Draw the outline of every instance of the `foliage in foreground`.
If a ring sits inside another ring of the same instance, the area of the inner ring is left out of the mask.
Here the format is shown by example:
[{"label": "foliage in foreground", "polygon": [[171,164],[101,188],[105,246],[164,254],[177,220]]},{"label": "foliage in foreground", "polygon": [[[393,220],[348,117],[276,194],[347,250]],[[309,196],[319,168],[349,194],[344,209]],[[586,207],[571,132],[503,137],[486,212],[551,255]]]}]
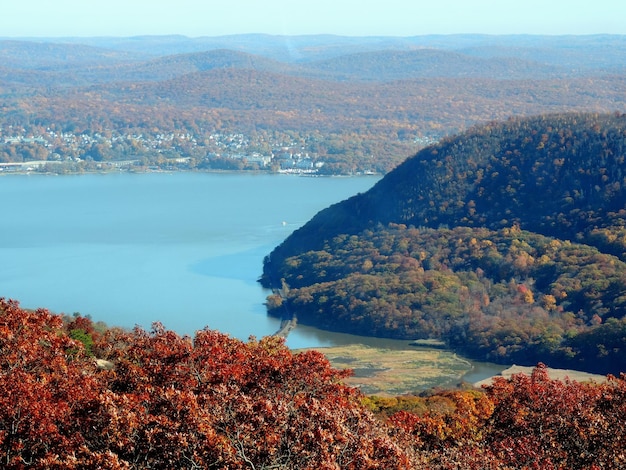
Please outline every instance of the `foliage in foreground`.
[{"label": "foliage in foreground", "polygon": [[114,363],[114,370],[99,370],[80,342],[71,339],[66,330],[76,331],[76,324],[64,327],[61,317],[42,310],[26,312],[15,302],[1,300],[0,308],[0,455],[2,468],[238,468],[402,468],[409,464],[408,455],[389,437],[388,430],[362,409],[357,391],[337,383],[346,373],[332,369],[323,355],[317,352],[294,354],[276,337],[242,342],[215,331],[201,330],[192,338],[181,337],[155,323],[152,332],[111,330],[99,336],[81,318],[83,332],[96,336],[91,347],[96,356]]},{"label": "foliage in foreground", "polygon": [[[426,398],[414,397],[381,398],[365,396],[339,382],[347,373],[332,369],[324,356],[317,352],[293,353],[274,337],[242,342],[206,328],[192,338],[181,337],[156,323],[151,331],[96,330],[89,319],[78,317],[68,321],[45,310],[26,311],[14,301],[0,300],[0,466],[9,469],[137,469],[141,468],[302,469],[351,469],[622,468],[626,464],[624,420],[626,416],[626,379],[610,377],[605,384],[550,381],[542,364],[530,377],[520,374],[508,380],[498,379],[484,390],[443,391]],[[83,345],[88,343],[93,355],[111,362],[112,368],[98,367]]]}]

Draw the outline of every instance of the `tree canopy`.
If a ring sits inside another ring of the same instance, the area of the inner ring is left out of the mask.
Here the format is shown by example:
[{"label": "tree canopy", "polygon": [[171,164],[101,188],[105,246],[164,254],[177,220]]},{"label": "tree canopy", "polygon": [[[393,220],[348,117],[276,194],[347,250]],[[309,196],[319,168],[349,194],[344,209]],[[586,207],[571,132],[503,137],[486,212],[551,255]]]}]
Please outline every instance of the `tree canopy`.
[{"label": "tree canopy", "polygon": [[7,469],[112,469],[170,468],[187,469],[360,469],[621,468],[626,463],[623,451],[626,387],[625,378],[609,377],[603,384],[550,380],[541,363],[530,376],[519,374],[508,379],[497,378],[486,389],[435,391],[424,396],[368,397],[340,383],[350,372],[333,369],[319,351],[292,353],[279,338],[250,339],[247,343],[207,329],[198,331],[193,338],[180,336],[155,323],[151,331],[97,327],[87,318],[57,316],[44,309],[24,310],[15,301],[0,299],[0,466]]},{"label": "tree canopy", "polygon": [[[601,373],[626,371],[623,361],[626,284],[625,175],[626,119],[623,115],[569,114],[516,119],[481,126],[422,150],[379,181],[371,190],[325,209],[289,237],[265,259],[263,282],[268,286],[280,287],[284,281],[290,288],[282,299],[300,320],[326,329],[397,338],[438,338],[475,358],[532,365],[539,360],[556,366],[569,365]],[[279,312],[276,296],[268,304],[271,312]]]}]

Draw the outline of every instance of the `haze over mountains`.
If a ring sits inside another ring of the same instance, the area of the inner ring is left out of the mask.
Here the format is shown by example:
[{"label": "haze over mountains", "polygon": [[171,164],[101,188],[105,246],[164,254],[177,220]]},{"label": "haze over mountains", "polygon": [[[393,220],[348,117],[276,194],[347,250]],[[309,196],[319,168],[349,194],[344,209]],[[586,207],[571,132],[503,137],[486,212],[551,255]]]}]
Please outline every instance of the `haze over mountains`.
[{"label": "haze over mountains", "polygon": [[[421,36],[405,38],[382,37],[360,38],[333,36],[291,36],[242,35],[225,37],[189,38],[182,36],[119,38],[63,38],[28,40],[0,40],[0,56],[4,68],[38,70],[42,72],[78,70],[98,65],[98,80],[125,79],[139,79],[143,70],[147,79],[158,80],[188,73],[226,67],[252,69],[314,78],[386,81],[400,79],[432,77],[472,77],[517,79],[582,76],[623,72],[626,68],[626,39],[621,36],[491,36],[473,35]],[[112,73],[115,66],[126,69],[125,73]]]},{"label": "haze over mountains", "polygon": [[[243,35],[208,38],[188,38],[181,36],[0,40],[0,138],[10,145],[0,148],[0,162],[44,161],[65,156],[80,160],[78,169],[90,168],[90,159],[100,162],[128,160],[126,149],[115,149],[116,142],[143,139],[130,144],[139,167],[273,170],[286,166],[306,166],[321,174],[385,173],[429,142],[464,130],[474,124],[516,116],[569,111],[611,112],[626,109],[626,38],[622,36],[492,36],[470,35],[395,37],[289,36]],[[191,144],[153,145],[155,140],[181,133]],[[70,130],[78,146],[71,147],[53,137]],[[290,162],[278,161],[275,157],[289,153]],[[262,164],[240,159],[254,155]],[[213,146],[218,134],[228,140]],[[233,139],[243,141],[235,148],[229,147]]]}]

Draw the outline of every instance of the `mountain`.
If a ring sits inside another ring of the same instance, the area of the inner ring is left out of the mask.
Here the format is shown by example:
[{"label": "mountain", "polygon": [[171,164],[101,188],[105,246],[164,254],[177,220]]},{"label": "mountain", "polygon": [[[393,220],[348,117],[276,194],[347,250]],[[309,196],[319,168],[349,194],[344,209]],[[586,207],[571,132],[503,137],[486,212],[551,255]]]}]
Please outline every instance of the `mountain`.
[{"label": "mountain", "polygon": [[69,44],[54,44],[11,41],[0,41],[0,56],[3,60],[3,68],[6,79],[20,83],[23,74],[28,74],[32,77],[26,81],[52,87],[82,86],[115,82],[137,82],[166,80],[192,73],[218,69],[264,70],[276,73],[292,73],[293,66],[263,57],[232,50],[213,50],[200,52],[154,57],[99,48]]},{"label": "mountain", "polygon": [[422,49],[406,51],[391,50],[371,51],[344,55],[323,60],[300,63],[281,61],[259,54],[253,54],[233,49],[213,49],[205,51],[151,57],[88,46],[65,44],[34,43],[23,41],[0,41],[0,52],[7,79],[19,83],[24,73],[30,74],[28,82],[44,84],[48,86],[82,86],[102,83],[159,81],[172,79],[193,73],[222,69],[239,70],[252,70],[316,80],[386,82],[419,78],[443,78],[542,79],[571,76],[570,70],[554,65],[507,57],[483,58],[439,49]]},{"label": "mountain", "polygon": [[97,70],[89,69],[84,71],[76,70],[78,74],[88,73],[87,77],[94,82],[150,82],[168,80],[194,73],[216,70],[254,70],[285,74],[289,74],[294,70],[292,66],[265,57],[227,49],[220,49],[208,51],[164,56],[145,61],[101,67]]},{"label": "mountain", "polygon": [[[60,120],[75,109],[79,114],[71,119],[80,119],[80,114],[96,113],[104,123],[113,115],[133,109],[123,127],[136,126],[138,122],[159,122],[166,118],[169,110],[175,109],[178,114],[184,113],[206,128],[215,126],[207,118],[219,112],[220,120],[233,122],[232,127],[246,132],[266,128],[298,130],[302,129],[366,134],[383,131],[387,142],[392,141],[400,134],[419,135],[448,134],[479,121],[562,109],[573,110],[590,109],[607,112],[623,107],[626,102],[624,91],[626,80],[621,76],[591,79],[541,80],[498,80],[482,78],[449,78],[400,80],[391,82],[339,81],[317,79],[261,70],[268,62],[260,61],[256,68],[212,67],[203,63],[193,65],[186,56],[178,67],[176,62],[161,68],[149,66],[139,72],[146,81],[119,81],[84,87],[69,87],[45,91],[45,100],[34,99],[36,117]],[[195,68],[204,70],[160,80],[149,79]],[[100,107],[94,108],[92,103],[97,100]]]},{"label": "mountain", "polygon": [[268,303],[271,313],[280,314],[284,306],[296,313],[300,322],[353,333],[402,338],[439,338],[461,351],[483,359],[531,364],[539,360],[602,372],[626,370],[626,363],[618,353],[626,349],[626,258],[626,114],[575,114],[514,118],[477,127],[422,150],[385,176],[371,190],[325,209],[289,237],[266,258],[262,282],[269,287],[289,286],[283,298],[273,296]]},{"label": "mountain", "polygon": [[569,76],[571,71],[558,65],[510,57],[478,57],[453,51],[439,49],[422,48],[408,51],[396,50],[374,51],[347,55],[306,64],[308,70],[317,71],[320,75],[324,72],[336,79],[345,80],[392,81],[419,78],[484,78],[507,79],[542,79]]},{"label": "mountain", "polygon": [[622,73],[626,70],[626,39],[622,36],[500,36],[466,35],[399,37],[347,37],[327,35],[299,36],[236,35],[218,37],[190,38],[179,36],[144,36],[128,38],[108,38],[0,39],[0,57],[4,68],[35,72],[57,72],[49,79],[48,84],[73,84],[136,80],[157,80],[220,67],[261,70],[317,79],[383,81],[419,78],[458,78],[541,79],[559,77],[593,76]]},{"label": "mountain", "polygon": [[228,49],[269,58],[287,63],[303,63],[321,61],[348,55],[388,50],[399,51],[409,51],[421,49],[434,49],[457,52],[478,57],[511,57],[540,63],[557,65],[575,69],[589,69],[609,67],[624,67],[626,63],[626,37],[622,35],[547,36],[543,35],[491,35],[469,34],[443,35],[424,35],[408,37],[393,37],[385,36],[357,37],[326,35],[291,36],[259,34],[246,34],[213,37],[157,36],[69,38],[38,38],[30,41],[72,45],[76,44],[135,54],[145,57],[155,57]]},{"label": "mountain", "polygon": [[131,62],[135,62],[139,60],[145,60],[148,56],[132,52],[115,50],[80,44],[69,44],[30,40],[0,40],[0,59],[3,67],[9,68],[41,70],[62,69],[70,67],[98,66]]},{"label": "mountain", "polygon": [[[162,150],[172,157],[190,158],[191,167],[209,168],[229,162],[211,161],[210,156],[231,157],[212,144],[212,134],[244,135],[248,144],[238,153],[270,152],[271,147],[297,146],[321,174],[385,173],[427,143],[464,130],[475,124],[517,116],[574,111],[613,112],[626,106],[626,39],[621,36],[564,37],[455,35],[449,36],[421,36],[408,38],[246,35],[209,38],[170,36],[122,38],[70,38],[50,40],[0,40],[0,139],[11,144],[0,146],[0,163],[17,163],[69,155],[80,158],[93,152],[91,140],[82,140],[79,148],[58,137],[60,130],[95,135],[101,142],[95,155],[102,160],[125,160],[124,148],[110,144],[121,136],[134,135],[151,140],[182,131],[192,136],[193,144],[166,148],[143,145],[142,162],[149,166],[164,165]],[[265,168],[273,171],[283,163],[273,162]]]},{"label": "mountain", "polygon": [[[573,114],[512,118],[507,121],[478,126],[462,134],[447,138],[410,158],[387,175],[369,191],[324,210],[291,236],[272,253],[272,257],[284,258],[304,250],[321,247],[325,241],[342,233],[354,234],[378,224],[395,223],[436,228],[443,226],[465,226],[498,229],[516,224],[521,228],[546,235],[572,239],[588,238],[591,230],[621,223],[619,211],[625,209],[626,195],[624,157],[626,146],[626,118],[621,115]],[[612,250],[626,260],[626,250],[615,244]]]}]

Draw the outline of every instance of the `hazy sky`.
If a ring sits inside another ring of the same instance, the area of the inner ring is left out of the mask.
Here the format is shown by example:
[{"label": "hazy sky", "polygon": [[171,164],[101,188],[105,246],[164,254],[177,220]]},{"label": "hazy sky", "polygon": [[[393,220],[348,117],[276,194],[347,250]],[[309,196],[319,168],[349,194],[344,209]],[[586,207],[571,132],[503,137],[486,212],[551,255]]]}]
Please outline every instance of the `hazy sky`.
[{"label": "hazy sky", "polygon": [[405,36],[428,34],[475,33],[496,34],[626,34],[626,1],[621,0],[390,0],[90,0],[3,0],[0,12],[0,37],[51,36],[118,36],[180,34],[194,37],[245,33],[296,34],[380,35]]}]

